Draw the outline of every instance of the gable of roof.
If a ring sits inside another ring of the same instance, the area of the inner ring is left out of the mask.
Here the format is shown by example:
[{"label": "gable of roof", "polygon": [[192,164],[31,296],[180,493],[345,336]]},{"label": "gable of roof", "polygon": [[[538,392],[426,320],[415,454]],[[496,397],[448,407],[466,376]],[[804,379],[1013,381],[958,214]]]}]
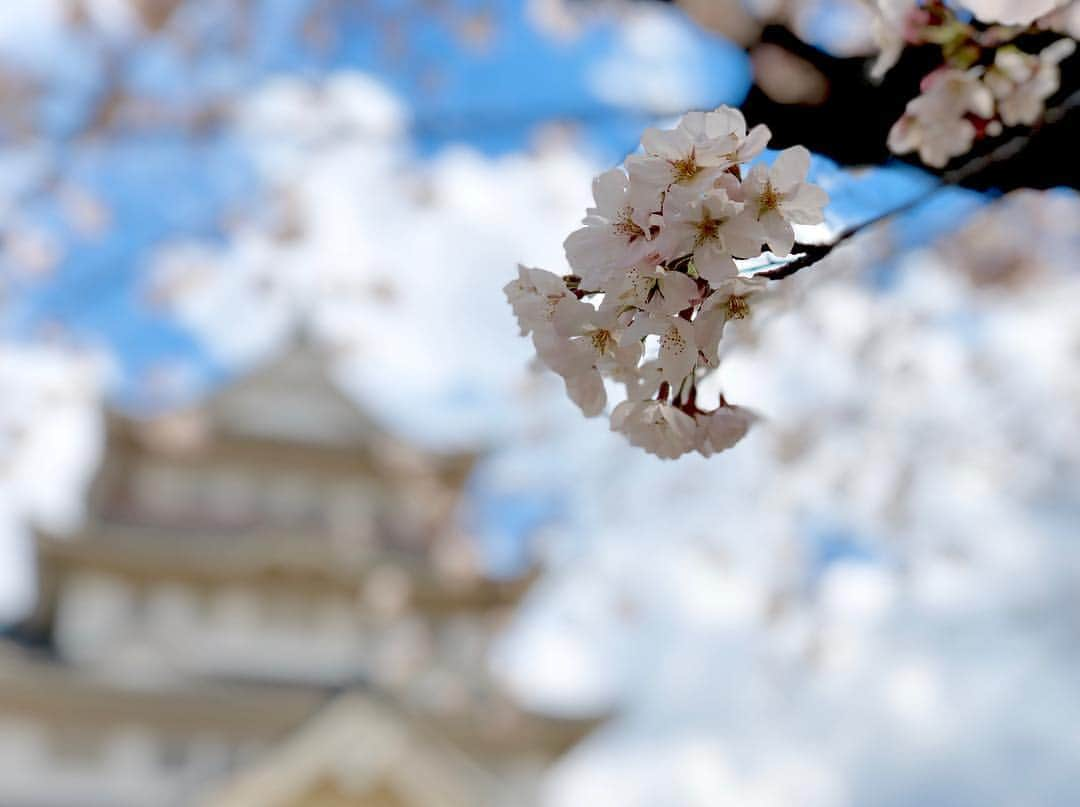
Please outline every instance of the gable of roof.
[{"label": "gable of roof", "polygon": [[305,727],[210,796],[205,807],[289,807],[319,803],[350,805],[357,807],[480,807],[491,802],[499,787],[495,778],[456,748],[425,730],[405,711],[389,701],[364,694],[352,693],[340,697],[315,716]]}]

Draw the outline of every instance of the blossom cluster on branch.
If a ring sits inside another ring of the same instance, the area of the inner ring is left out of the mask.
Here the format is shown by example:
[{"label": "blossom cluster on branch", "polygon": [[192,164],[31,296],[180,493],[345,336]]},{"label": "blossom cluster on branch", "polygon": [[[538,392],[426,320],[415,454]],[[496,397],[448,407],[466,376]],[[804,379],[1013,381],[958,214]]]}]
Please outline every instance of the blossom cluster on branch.
[{"label": "blossom cluster on branch", "polygon": [[770,280],[741,273],[737,260],[759,258],[766,249],[781,258],[790,254],[796,240],[793,225],[820,225],[828,198],[823,189],[806,181],[811,154],[797,146],[781,152],[771,165],[745,165],[763,151],[772,133],[762,124],[749,130],[740,111],[723,106],[712,112],[690,112],[671,130],[647,129],[642,139],[642,153],[628,157],[624,166],[603,173],[593,181],[594,206],[564,244],[573,275],[562,277],[542,269],[519,266],[519,277],[504,288],[524,336],[531,334],[540,360],[564,379],[568,394],[588,417],[604,413],[609,398],[605,381],[623,385],[626,397],[611,412],[611,426],[636,445],[662,458],[675,458],[694,450],[706,456],[733,446],[746,434],[755,416],[721,397],[715,409],[700,408],[697,393],[699,380],[719,365],[719,344],[727,322],[750,316],[755,298],[769,291]]},{"label": "blossom cluster on branch", "polygon": [[998,0],[966,0],[961,6],[975,16],[962,15],[941,0],[875,0],[876,20],[875,35],[882,50],[872,73],[879,79],[896,63],[906,45],[933,45],[941,48],[943,64],[923,78],[920,95],[908,102],[905,112],[892,128],[888,141],[889,149],[898,154],[917,152],[924,163],[941,169],[952,159],[968,152],[979,138],[998,136],[1007,127],[1038,125],[1046,110],[1045,102],[1061,88],[1060,64],[1074,52],[1076,42],[1069,36],[1061,37],[1037,53],[1024,52],[1018,40],[1029,34],[1050,31],[1075,35],[1076,19],[1070,8],[1079,4],[1048,0],[1020,0],[1011,3]]}]

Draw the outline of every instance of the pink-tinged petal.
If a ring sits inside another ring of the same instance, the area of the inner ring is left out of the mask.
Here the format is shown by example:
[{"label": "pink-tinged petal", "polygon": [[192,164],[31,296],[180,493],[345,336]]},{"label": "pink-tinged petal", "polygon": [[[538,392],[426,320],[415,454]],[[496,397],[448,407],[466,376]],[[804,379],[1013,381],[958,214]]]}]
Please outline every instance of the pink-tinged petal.
[{"label": "pink-tinged petal", "polygon": [[716,307],[709,310],[700,312],[694,321],[695,339],[699,352],[708,366],[715,367],[719,365],[718,347],[727,318],[725,309]]},{"label": "pink-tinged petal", "polygon": [[829,195],[819,186],[808,183],[802,183],[795,188],[791,196],[785,199],[782,206],[784,215],[791,223],[806,225],[815,225],[824,222],[823,209],[828,205]]},{"label": "pink-tinged petal", "polygon": [[727,106],[723,106],[706,115],[706,132],[708,137],[720,139],[730,137],[740,141],[746,137],[746,123],[745,118],[740,110]]},{"label": "pink-tinged petal", "polygon": [[887,140],[887,145],[890,151],[896,154],[906,154],[916,149],[919,144],[921,127],[915,118],[905,114],[891,128]]},{"label": "pink-tinged petal", "polygon": [[761,222],[767,243],[771,252],[780,257],[789,255],[794,245],[795,237],[793,227],[776,211],[771,211],[762,217]]},{"label": "pink-tinged petal", "polygon": [[663,318],[639,314],[628,328],[624,331],[619,340],[620,345],[629,345],[638,343],[647,336],[662,334],[668,326]]},{"label": "pink-tinged petal", "polygon": [[579,335],[586,324],[590,322],[595,315],[595,309],[592,305],[578,300],[571,295],[559,301],[555,306],[551,320],[555,332],[558,336],[566,338]]},{"label": "pink-tinged petal", "polygon": [[729,143],[724,141],[708,141],[695,146],[695,159],[699,168],[706,168],[714,170],[701,172],[694,178],[694,182],[706,181],[711,182],[722,172],[726,171],[734,162],[730,156],[731,148]]},{"label": "pink-tinged petal", "polygon": [[746,296],[759,294],[767,290],[771,281],[766,278],[753,275],[740,275],[714,287],[714,294],[710,296],[706,302],[706,308],[722,307],[726,308],[728,304],[728,298],[733,295]]},{"label": "pink-tinged petal", "polygon": [[674,385],[681,382],[693,369],[697,360],[697,349],[692,324],[680,318],[672,317],[667,319],[667,328],[660,334],[659,359],[663,372],[663,378]]},{"label": "pink-tinged petal", "polygon": [[694,264],[699,275],[712,284],[720,283],[738,274],[737,267],[731,255],[713,247],[705,246],[696,250],[694,254]]},{"label": "pink-tinged petal", "polygon": [[640,341],[624,345],[619,343],[614,350],[614,359],[617,364],[625,368],[635,367],[641,359],[643,352],[643,347]]},{"label": "pink-tinged petal", "polygon": [[663,225],[659,234],[650,244],[660,255],[669,260],[684,256],[692,251],[695,240],[695,230],[691,224],[685,220],[680,221],[676,216],[665,216]]},{"label": "pink-tinged petal", "polygon": [[735,176],[728,172],[724,171],[712,181],[711,189],[717,191],[723,192],[727,197],[733,201],[741,203],[746,199],[745,190],[743,186]]},{"label": "pink-tinged petal", "polygon": [[625,173],[619,168],[614,168],[601,174],[593,180],[593,195],[597,208],[601,215],[611,218],[627,204],[626,198],[628,179]]},{"label": "pink-tinged petal", "polygon": [[743,232],[733,233],[725,239],[725,246],[734,258],[745,259],[757,258],[762,252],[762,245],[765,241],[764,233],[759,237]]},{"label": "pink-tinged petal", "polygon": [[995,77],[1006,78],[1014,83],[1020,83],[1029,79],[1038,60],[1027,54],[1016,50],[1004,49],[998,51],[995,55],[994,71],[983,79],[989,86],[990,80]]},{"label": "pink-tinged petal", "polygon": [[995,103],[993,93],[984,85],[980,83],[972,89],[968,104],[969,110],[977,116],[986,119],[992,118],[994,114]]},{"label": "pink-tinged petal", "polygon": [[648,128],[644,133],[641,142],[645,152],[649,155],[675,160],[684,158],[688,154],[692,144],[686,133],[679,130],[662,130],[654,128]]},{"label": "pink-tinged petal", "polygon": [[672,433],[681,445],[685,446],[687,451],[694,444],[697,430],[695,420],[684,412],[671,406],[664,405],[662,411],[665,419]]},{"label": "pink-tinged petal", "polygon": [[923,162],[932,167],[943,168],[952,158],[965,153],[970,149],[976,134],[974,126],[964,118],[950,123],[943,123],[934,128],[919,146],[919,154]]},{"label": "pink-tinged petal", "polygon": [[[705,190],[710,190],[708,186],[692,185],[681,185],[673,185],[665,196],[664,205],[664,213],[665,219],[679,219],[696,215],[695,211],[702,201]],[[722,195],[722,190],[711,191]]]},{"label": "pink-tinged petal", "polygon": [[564,377],[582,372],[588,365],[582,362],[583,354],[572,341],[559,337],[551,327],[534,330],[533,335],[533,343],[539,358],[550,370]]},{"label": "pink-tinged petal", "polygon": [[610,417],[610,423],[612,431],[622,431],[626,426],[628,421],[634,414],[639,406],[639,402],[629,400],[625,400],[615,406]]},{"label": "pink-tinged petal", "polygon": [[712,190],[702,198],[702,205],[709,216],[720,220],[725,221],[734,217],[740,212],[738,206],[729,199],[726,193],[722,188]]},{"label": "pink-tinged petal", "polygon": [[751,411],[736,406],[723,406],[716,410],[710,417],[706,427],[708,437],[711,448],[714,452],[721,452],[734,446],[744,438],[756,419]]},{"label": "pink-tinged petal", "polygon": [[784,150],[777,157],[770,169],[769,176],[776,190],[782,193],[789,191],[797,184],[804,181],[809,170],[810,164],[810,153],[805,147],[796,146]]},{"label": "pink-tinged petal", "polygon": [[744,198],[749,199],[760,198],[764,192],[767,183],[769,178],[769,170],[767,166],[760,164],[752,166],[742,182],[742,191]]},{"label": "pink-tinged petal", "polygon": [[[650,212],[650,208],[659,208],[661,201],[659,193],[654,199],[649,199],[642,194],[637,196],[632,205],[631,221],[635,224],[653,240],[651,234],[651,228],[660,224],[658,214]],[[654,244],[653,251],[658,249]]]},{"label": "pink-tinged petal", "polygon": [[685,114],[678,125],[692,140],[697,141],[705,139],[706,135],[706,113],[698,111],[692,111]]},{"label": "pink-tinged petal", "polygon": [[578,405],[585,417],[594,417],[600,415],[603,411],[607,401],[605,388],[600,373],[595,370],[591,370],[567,377],[564,380],[568,395],[574,403]]},{"label": "pink-tinged petal", "polygon": [[625,164],[630,177],[630,184],[631,194],[635,190],[634,186],[644,184],[650,186],[650,190],[662,191],[672,181],[672,171],[670,163],[663,158],[646,155],[632,155],[626,159]]},{"label": "pink-tinged petal", "polygon": [[641,140],[641,147],[646,156],[656,156],[660,150],[666,150],[666,141],[663,137],[664,131],[656,128],[650,127],[643,132]]},{"label": "pink-tinged petal", "polygon": [[1077,48],[1077,44],[1075,40],[1070,38],[1063,38],[1056,41],[1041,51],[1039,58],[1042,62],[1052,64],[1058,64],[1073,54]]},{"label": "pink-tinged petal", "polygon": [[765,148],[771,138],[771,131],[765,124],[757,124],[749,133],[739,148],[738,155],[739,160],[744,162],[752,159],[760,154]]},{"label": "pink-tinged petal", "polygon": [[588,288],[595,288],[607,282],[612,271],[616,268],[619,255],[619,241],[608,227],[595,227],[591,226],[579,229],[571,233],[564,241],[564,249],[567,260],[574,272],[581,278]]},{"label": "pink-tinged petal", "polygon": [[630,178],[628,202],[634,209],[633,221],[647,231],[649,224],[649,217],[660,210],[663,193],[674,179],[670,162],[660,158],[637,155],[627,158],[626,163]]},{"label": "pink-tinged petal", "polygon": [[1025,95],[1017,94],[1001,102],[999,108],[1001,120],[1007,126],[1016,126],[1021,125],[1032,126],[1043,116],[1045,107],[1041,98],[1029,95]]},{"label": "pink-tinged petal", "polygon": [[636,371],[627,375],[622,381],[626,386],[626,392],[628,400],[634,402],[641,402],[652,398],[657,394],[661,381],[661,371],[655,359],[641,365]]},{"label": "pink-tinged petal", "polygon": [[1008,25],[1029,25],[1039,17],[1052,11],[1057,6],[1062,5],[1062,0],[1029,0],[1025,2],[1018,0],[962,0],[962,4],[975,14],[978,19],[986,23],[998,23]]},{"label": "pink-tinged petal", "polygon": [[764,230],[753,214],[753,210],[744,210],[724,225],[723,234],[725,248],[736,258],[755,258],[761,254],[761,245],[766,240]]},{"label": "pink-tinged petal", "polygon": [[697,283],[686,275],[679,272],[666,272],[662,277],[660,283],[660,290],[663,300],[663,308],[671,313],[675,313],[688,307],[694,299],[698,297],[698,290]]}]

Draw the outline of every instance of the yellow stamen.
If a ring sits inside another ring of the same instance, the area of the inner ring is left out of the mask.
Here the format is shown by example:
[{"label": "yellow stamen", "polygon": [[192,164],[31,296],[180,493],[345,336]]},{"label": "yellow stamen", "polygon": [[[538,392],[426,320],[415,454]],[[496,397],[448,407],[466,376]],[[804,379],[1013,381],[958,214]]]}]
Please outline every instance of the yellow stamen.
[{"label": "yellow stamen", "polygon": [[759,219],[768,212],[773,211],[778,209],[781,201],[780,195],[772,185],[771,182],[766,181],[765,187],[760,197],[758,215]]}]

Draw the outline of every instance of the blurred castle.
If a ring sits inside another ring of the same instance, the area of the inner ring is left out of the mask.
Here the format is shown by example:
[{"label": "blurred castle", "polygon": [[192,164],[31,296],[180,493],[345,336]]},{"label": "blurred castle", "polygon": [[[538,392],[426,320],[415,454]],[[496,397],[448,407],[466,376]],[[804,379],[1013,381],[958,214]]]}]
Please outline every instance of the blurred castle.
[{"label": "blurred castle", "polygon": [[486,648],[526,584],[487,581],[479,573],[470,543],[452,526],[471,457],[427,455],[381,434],[335,386],[316,355],[301,348],[225,390],[200,408],[148,421],[110,419],[107,460],[92,491],[91,517],[81,536],[38,536],[39,607],[23,631],[41,646],[32,653],[11,644],[0,656],[0,805],[212,805],[222,807],[520,807],[531,804],[542,769],[581,735],[583,725],[526,715],[501,697],[485,672]]}]

